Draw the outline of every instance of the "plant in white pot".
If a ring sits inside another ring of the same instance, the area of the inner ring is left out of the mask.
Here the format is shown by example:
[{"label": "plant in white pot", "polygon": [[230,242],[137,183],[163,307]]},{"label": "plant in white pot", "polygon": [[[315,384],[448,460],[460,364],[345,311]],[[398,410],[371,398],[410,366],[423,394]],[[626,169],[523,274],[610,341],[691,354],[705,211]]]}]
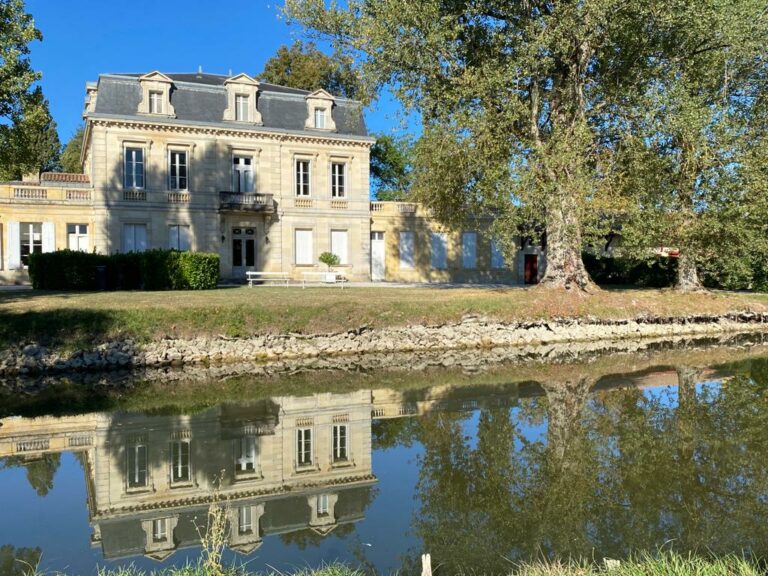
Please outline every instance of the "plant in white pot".
[{"label": "plant in white pot", "polygon": [[325,275],[324,280],[325,282],[334,283],[336,282],[336,273],[332,271],[332,267],[340,265],[340,260],[339,256],[330,252],[323,252],[319,257],[319,261],[327,266],[328,269]]}]

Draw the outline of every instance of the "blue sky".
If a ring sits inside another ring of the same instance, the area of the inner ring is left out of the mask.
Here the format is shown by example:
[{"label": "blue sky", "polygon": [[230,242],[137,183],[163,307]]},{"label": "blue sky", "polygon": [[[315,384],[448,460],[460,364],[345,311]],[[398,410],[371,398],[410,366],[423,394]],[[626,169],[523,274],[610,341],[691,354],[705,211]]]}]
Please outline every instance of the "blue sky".
[{"label": "blue sky", "polygon": [[[205,72],[226,74],[230,71],[257,74],[262,70],[265,62],[282,45],[303,37],[301,28],[287,26],[279,12],[280,3],[264,0],[243,0],[236,2],[196,0],[27,0],[26,7],[44,36],[43,41],[31,45],[31,60],[33,68],[43,73],[42,86],[57,124],[62,141],[66,142],[80,124],[87,81],[95,81],[102,72],[148,72],[156,69],[165,72],[195,72],[200,65]],[[400,127],[399,107],[388,98],[383,98],[367,115],[368,129],[377,132],[394,132]]]}]

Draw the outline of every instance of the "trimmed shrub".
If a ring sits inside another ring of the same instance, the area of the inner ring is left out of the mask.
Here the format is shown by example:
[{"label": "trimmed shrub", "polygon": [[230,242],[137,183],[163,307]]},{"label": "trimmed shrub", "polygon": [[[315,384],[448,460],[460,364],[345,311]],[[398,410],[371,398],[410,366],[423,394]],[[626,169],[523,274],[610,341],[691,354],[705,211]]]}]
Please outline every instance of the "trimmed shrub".
[{"label": "trimmed shrub", "polygon": [[157,249],[143,252],[119,253],[110,255],[64,250],[30,256],[29,273],[34,288],[49,290],[78,290],[85,291],[98,289],[97,267],[105,266],[106,287],[110,290],[199,290],[216,288],[219,277],[219,255],[210,253],[181,252]]}]

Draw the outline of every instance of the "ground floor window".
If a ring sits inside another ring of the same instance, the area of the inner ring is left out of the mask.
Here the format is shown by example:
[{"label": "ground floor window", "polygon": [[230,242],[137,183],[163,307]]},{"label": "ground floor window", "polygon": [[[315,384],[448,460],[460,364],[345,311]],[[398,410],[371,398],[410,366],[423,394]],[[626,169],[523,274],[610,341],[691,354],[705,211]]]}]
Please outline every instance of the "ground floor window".
[{"label": "ground floor window", "polygon": [[171,479],[172,483],[189,482],[191,478],[190,464],[191,460],[190,441],[180,441],[172,443],[171,450]]},{"label": "ground floor window", "polygon": [[297,457],[296,461],[298,466],[307,466],[311,465],[313,460],[312,455],[312,428],[302,428],[297,430]]},{"label": "ground floor window", "polygon": [[399,237],[400,268],[411,269],[415,267],[414,233],[410,231],[401,231]]},{"label": "ground floor window", "polygon": [[331,230],[331,252],[339,257],[340,263],[342,265],[348,265],[348,232],[345,230]]},{"label": "ground floor window", "polygon": [[432,268],[436,270],[443,270],[447,269],[447,235],[444,233],[431,233],[431,245],[432,251],[431,260]]},{"label": "ground floor window", "polygon": [[348,460],[348,425],[333,425],[333,462],[343,462]]},{"label": "ground floor window", "polygon": [[20,251],[21,263],[26,268],[29,264],[29,255],[43,252],[42,223],[22,222],[20,225]]},{"label": "ground floor window", "polygon": [[506,267],[502,251],[496,242],[492,240],[491,243],[491,268],[496,269],[501,269]]},{"label": "ground floor window", "polygon": [[171,225],[169,228],[169,248],[174,250],[183,251],[189,251],[191,246],[190,227],[186,225]]},{"label": "ground floor window", "polygon": [[67,233],[68,241],[67,246],[69,250],[78,251],[88,251],[89,247],[88,226],[87,224],[67,224]]},{"label": "ground floor window", "polygon": [[146,487],[148,482],[147,467],[147,446],[143,444],[136,444],[128,447],[127,452],[127,483],[129,488],[135,488]]},{"label": "ground floor window", "polygon": [[313,231],[309,229],[297,229],[295,232],[295,265],[310,265],[314,264],[313,253]]},{"label": "ground floor window", "polygon": [[466,232],[462,234],[462,260],[463,268],[468,269],[473,269],[477,268],[477,234],[474,232]]},{"label": "ground floor window", "polygon": [[147,228],[146,224],[124,224],[123,229],[123,243],[122,241],[123,252],[141,252],[147,250]]},{"label": "ground floor window", "polygon": [[245,436],[235,441],[235,475],[249,475],[256,473],[257,455],[257,438],[254,436]]}]

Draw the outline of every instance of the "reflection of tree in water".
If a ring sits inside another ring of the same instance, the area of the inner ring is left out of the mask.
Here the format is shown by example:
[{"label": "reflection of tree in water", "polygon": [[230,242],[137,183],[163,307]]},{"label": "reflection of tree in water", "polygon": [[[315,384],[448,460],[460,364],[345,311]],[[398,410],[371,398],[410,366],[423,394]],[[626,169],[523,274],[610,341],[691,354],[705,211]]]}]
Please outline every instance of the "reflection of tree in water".
[{"label": "reflection of tree in water", "polygon": [[42,555],[42,551],[39,547],[33,548],[16,548],[8,544],[0,546],[0,573],[4,576],[30,576],[36,573],[36,569],[40,561]]},{"label": "reflection of tree in water", "polygon": [[28,482],[38,495],[42,497],[46,496],[53,487],[54,476],[60,465],[61,459],[61,455],[58,453],[54,454],[47,454],[33,459],[29,459],[22,456],[12,456],[0,461],[0,469],[21,467],[26,469],[26,474]]},{"label": "reflection of tree in water", "polygon": [[[583,558],[624,557],[632,550],[654,550],[665,544],[679,550],[724,553],[747,550],[761,557],[768,553],[768,525],[764,522],[768,495],[768,362],[752,363],[751,373],[738,376],[721,386],[696,384],[696,371],[683,367],[678,370],[679,387],[646,393],[638,389],[604,391],[589,395],[590,383],[583,379],[543,384],[545,397],[521,400],[520,410],[493,409],[480,411],[475,445],[465,435],[462,414],[434,413],[420,419],[414,436],[425,445],[418,485],[414,527],[426,550],[451,573],[461,567],[480,573],[509,572],[510,561],[524,560],[538,555]],[[546,414],[546,441],[525,438],[522,430]]]}]

